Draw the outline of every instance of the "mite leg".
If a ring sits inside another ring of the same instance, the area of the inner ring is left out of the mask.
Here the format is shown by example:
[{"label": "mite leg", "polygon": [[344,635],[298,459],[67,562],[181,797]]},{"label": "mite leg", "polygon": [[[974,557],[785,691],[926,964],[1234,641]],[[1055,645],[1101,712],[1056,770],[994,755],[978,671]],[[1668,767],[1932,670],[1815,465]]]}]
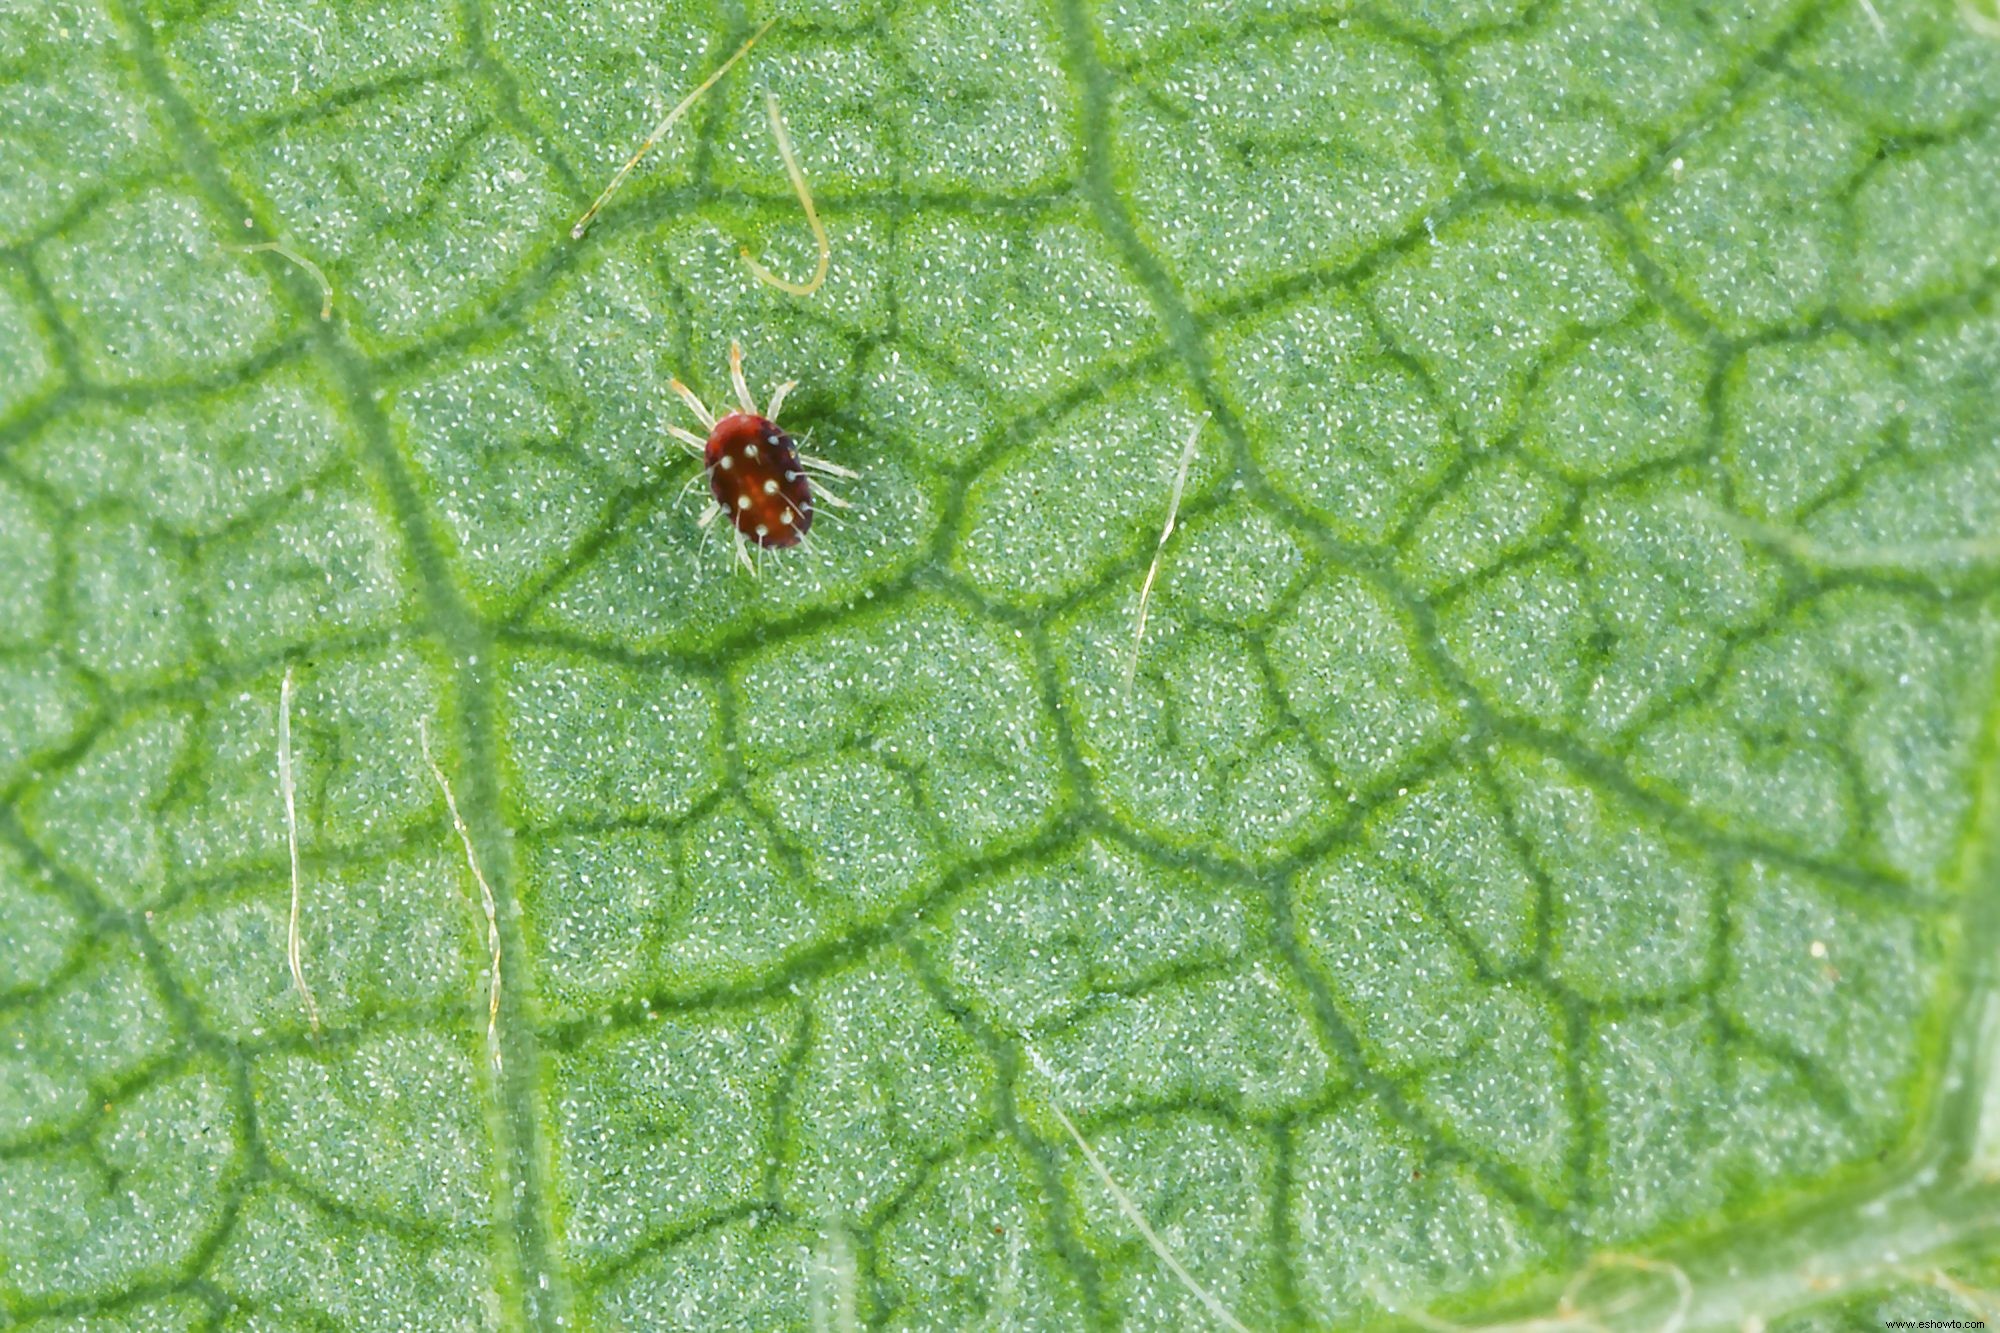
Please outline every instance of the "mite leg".
[{"label": "mite leg", "polygon": [[715,417],[695,393],[676,378],[669,381],[671,390],[677,394],[690,409],[704,428],[712,432],[715,425]]},{"label": "mite leg", "polygon": [[813,487],[815,497],[834,509],[839,510],[847,510],[853,507],[850,502],[830,491],[823,482],[816,482]]},{"label": "mite leg", "polygon": [[780,409],[789,392],[797,387],[797,381],[788,381],[774,387],[771,392],[767,409],[764,415],[775,425],[777,422]]},{"label": "mite leg", "polygon": [[697,460],[706,461],[706,441],[701,437],[680,427],[669,425],[667,429],[669,435],[686,448]]},{"label": "mite leg", "polygon": [[732,341],[730,351],[730,370],[731,378],[740,406],[745,414],[753,416],[757,415],[756,407],[749,390],[742,365],[742,350],[739,343]]},{"label": "mite leg", "polygon": [[802,465],[809,471],[815,472],[850,480],[859,480],[859,474],[854,471],[814,456],[801,453],[798,456]]}]

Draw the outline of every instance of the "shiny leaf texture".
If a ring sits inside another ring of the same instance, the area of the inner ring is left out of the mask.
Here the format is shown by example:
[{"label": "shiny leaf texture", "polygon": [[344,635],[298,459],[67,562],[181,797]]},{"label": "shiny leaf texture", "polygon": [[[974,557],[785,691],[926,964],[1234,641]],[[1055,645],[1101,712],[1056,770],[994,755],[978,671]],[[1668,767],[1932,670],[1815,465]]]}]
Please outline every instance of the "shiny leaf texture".
[{"label": "shiny leaf texture", "polygon": [[[1841,1328],[1989,1313],[2000,1246],[2000,995],[2000,29],[1987,0],[1384,0],[581,0],[6,0],[0,19],[0,1324],[52,1329],[1188,1329],[1213,1318],[1133,1223],[1128,1205],[1214,1302],[1257,1331],[1567,1318],[1618,1327]],[[723,403],[732,339],[808,450],[855,471],[851,512],[745,577],[700,526],[672,377]],[[831,239],[830,278],[806,298],[761,286],[738,252],[802,279],[816,252],[764,116],[776,92]],[[769,18],[776,25],[659,146],[581,241],[570,226],[663,112]],[[1135,618],[1187,434],[1206,413],[1129,689]],[[287,959],[294,889],[277,740],[288,674],[300,965],[316,1031]]]}]

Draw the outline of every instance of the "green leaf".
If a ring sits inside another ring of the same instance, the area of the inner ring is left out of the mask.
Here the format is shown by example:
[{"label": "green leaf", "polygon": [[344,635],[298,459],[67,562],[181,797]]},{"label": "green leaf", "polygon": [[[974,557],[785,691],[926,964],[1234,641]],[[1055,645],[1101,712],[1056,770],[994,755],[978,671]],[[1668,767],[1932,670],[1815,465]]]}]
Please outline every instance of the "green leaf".
[{"label": "green leaf", "polygon": [[[1801,1330],[1992,1314],[2000,1256],[2000,207],[2000,45],[1984,0],[1215,4],[1214,0],[599,4],[65,0],[0,12],[0,1323],[39,1329],[1201,1328],[1216,1305],[1253,1330],[1532,1319]],[[849,469],[853,512],[744,577],[698,525],[673,376],[721,404],[736,339],[756,388],[795,378],[786,426]],[[738,251],[802,277],[815,254],[762,111],[776,91],[832,241],[825,288],[800,299],[758,285]],[[654,122],[769,17],[777,25],[649,157],[581,242],[570,226]],[[1206,414],[1129,690],[1136,617],[1186,433]],[[300,873],[294,881],[277,735],[286,696]]]}]

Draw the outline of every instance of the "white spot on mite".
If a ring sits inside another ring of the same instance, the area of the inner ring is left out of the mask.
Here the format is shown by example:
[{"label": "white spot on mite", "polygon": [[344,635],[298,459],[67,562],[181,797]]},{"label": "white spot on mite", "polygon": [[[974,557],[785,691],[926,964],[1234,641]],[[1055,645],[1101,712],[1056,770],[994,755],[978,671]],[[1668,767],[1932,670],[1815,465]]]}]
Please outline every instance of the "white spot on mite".
[{"label": "white spot on mite", "polygon": [[779,483],[774,479],[767,479],[763,484],[763,491],[767,494],[776,494],[779,489]]},{"label": "white spot on mite", "polygon": [[745,445],[744,452],[746,458],[753,459],[759,457],[757,446],[753,444]]},{"label": "white spot on mite", "polygon": [[791,512],[782,512],[780,518],[782,523],[788,526],[793,523],[793,518]]},{"label": "white spot on mite", "polygon": [[733,468],[734,459],[729,456],[725,455],[720,458],[718,465],[721,469],[726,470]]},{"label": "white spot on mite", "polygon": [[751,505],[751,501],[749,495],[740,495],[737,500],[737,508],[740,510],[747,510]]}]

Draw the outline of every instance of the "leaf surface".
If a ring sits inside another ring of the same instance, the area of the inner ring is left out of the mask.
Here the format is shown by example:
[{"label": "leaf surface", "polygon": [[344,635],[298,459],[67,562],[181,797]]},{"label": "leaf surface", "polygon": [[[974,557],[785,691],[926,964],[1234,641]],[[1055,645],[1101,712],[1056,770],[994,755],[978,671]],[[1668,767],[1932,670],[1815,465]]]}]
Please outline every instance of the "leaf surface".
[{"label": "leaf surface", "polygon": [[[1203,1],[528,5],[68,0],[0,15],[0,1322],[54,1328],[1191,1328],[1208,1318],[1127,1210],[1242,1324],[1262,1331],[1587,1312],[1626,1325],[1837,1326],[1978,1311],[2000,1250],[1993,1042],[2000,828],[2000,51],[1975,0],[1230,6]],[[858,472],[852,514],[743,578],[697,525],[673,376],[722,404],[731,340],[809,449]],[[778,23],[577,242],[569,226],[660,115],[768,17]],[[777,91],[832,240],[831,277],[807,300],[760,287],[737,252],[802,277],[814,251],[762,113]],[[315,1033],[287,962],[292,880],[276,737],[289,672],[302,966],[324,1023]],[[1187,430],[1207,414],[1129,693],[1133,622]],[[418,741],[427,725],[463,838]]]}]

